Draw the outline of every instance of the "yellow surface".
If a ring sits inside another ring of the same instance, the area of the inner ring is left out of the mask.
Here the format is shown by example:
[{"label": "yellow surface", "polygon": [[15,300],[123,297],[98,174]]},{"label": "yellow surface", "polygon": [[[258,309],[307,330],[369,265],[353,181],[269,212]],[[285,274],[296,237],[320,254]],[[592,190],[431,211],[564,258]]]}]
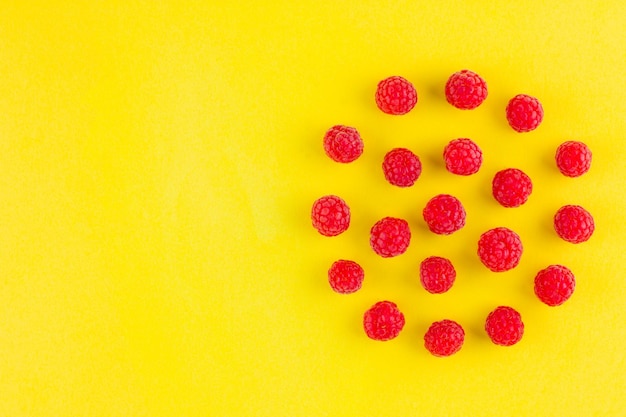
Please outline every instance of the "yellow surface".
[{"label": "yellow surface", "polygon": [[[227,2],[123,1],[3,1],[0,17],[0,416],[626,416],[624,243],[626,103],[626,8],[622,1],[590,2],[429,1],[267,2],[227,6]],[[518,269],[502,274],[489,273],[475,257],[476,238],[487,228],[503,225],[516,229],[527,247]],[[461,232],[445,237],[428,234],[420,214],[425,202],[437,192],[454,193],[465,203],[469,222]],[[406,217],[413,231],[413,243],[404,257],[378,259],[368,247],[368,228],[385,214]],[[332,192],[343,196],[354,210],[350,231],[334,239],[321,238],[310,226],[309,211],[315,198]],[[446,104],[442,92],[447,76],[465,67],[484,75],[491,89],[487,101],[476,111],[461,112]],[[573,270],[579,283],[571,300],[556,309],[537,302],[531,289],[535,272],[551,263],[563,263]],[[381,298],[396,301],[408,320],[401,337],[383,344],[368,340],[361,329],[362,312]],[[384,115],[373,105],[374,88],[379,79],[398,74],[415,82],[420,98],[415,110],[402,118]],[[504,210],[489,197],[492,174],[511,165],[527,171],[536,184],[527,206]],[[582,204],[594,214],[598,229],[589,242],[575,246],[559,240],[551,228],[552,213],[566,203]],[[500,303],[518,307],[527,326],[523,342],[509,349],[492,345],[481,328],[488,312]],[[385,184],[379,165],[385,152],[396,145],[412,148],[423,160],[423,175],[412,189],[398,189]],[[365,141],[365,154],[353,164],[337,165],[324,156],[320,141],[326,129],[335,123],[357,126]],[[481,145],[486,161],[478,175],[464,179],[446,173],[439,154],[448,140],[465,135]],[[434,358],[424,350],[422,337],[430,322],[446,318],[458,320],[467,331],[465,347],[453,358]],[[519,92],[540,97],[547,116],[538,131],[521,135],[508,128],[503,113],[507,100]],[[449,294],[428,295],[419,285],[416,268],[424,257],[436,254],[450,257],[458,268],[457,282]],[[556,146],[564,140],[584,140],[595,152],[591,172],[577,180],[560,176],[552,160]],[[362,291],[346,297],[329,289],[325,271],[337,257],[359,260],[367,272]]]}]

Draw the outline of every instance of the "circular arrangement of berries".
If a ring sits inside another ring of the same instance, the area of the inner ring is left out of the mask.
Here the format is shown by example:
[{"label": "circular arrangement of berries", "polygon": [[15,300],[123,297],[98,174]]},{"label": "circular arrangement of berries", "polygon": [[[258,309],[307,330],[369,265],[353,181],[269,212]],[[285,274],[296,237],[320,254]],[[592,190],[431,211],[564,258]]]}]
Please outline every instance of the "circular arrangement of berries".
[{"label": "circular arrangement of berries", "polygon": [[[517,267],[524,253],[524,245],[519,235],[508,227],[500,226],[483,232],[474,246],[477,257],[488,270],[497,273],[511,270]],[[389,216],[376,221],[370,228],[370,246],[374,253],[384,259],[404,255],[411,243],[411,229],[408,220]],[[454,195],[438,194],[429,199],[422,211],[423,218],[430,232],[440,235],[450,235],[463,228],[467,222],[464,204]],[[574,293],[576,280],[573,272],[564,265],[548,265],[534,276],[534,292],[538,300],[548,306],[558,306],[566,302]],[[367,337],[380,342],[395,339],[405,328],[405,317],[398,305],[390,300],[380,300],[364,312],[362,326]],[[491,181],[491,196],[505,210],[523,206],[532,195],[533,182],[530,176],[518,168],[512,167],[496,172]],[[392,76],[379,82],[373,99],[381,111],[395,117],[410,113],[418,104],[418,94],[413,84],[404,77]],[[480,75],[468,70],[462,70],[450,76],[443,90],[447,102],[460,110],[471,110],[480,106],[488,97],[487,83]],[[346,232],[350,228],[351,208],[341,196],[328,195],[318,198],[312,205],[311,218],[313,227],[323,236],[332,237]],[[382,174],[391,187],[413,187],[423,173],[420,157],[408,148],[395,148],[388,151],[382,161]],[[578,205],[565,205],[552,214],[555,235],[567,242],[577,244],[590,240],[595,228],[593,217],[586,209]],[[524,337],[524,324],[521,314],[512,306],[495,306],[485,319],[484,330],[489,339],[496,345],[513,346]],[[478,173],[483,163],[483,154],[478,143],[471,138],[453,138],[442,150],[442,162],[449,173],[460,176],[469,176]],[[357,160],[364,151],[364,142],[356,127],[337,125],[329,128],[323,138],[323,150],[333,161],[346,164]],[[432,323],[424,335],[424,348],[434,356],[447,357],[459,351],[465,342],[465,332],[461,323],[444,318]],[[526,94],[519,94],[510,99],[502,114],[515,132],[524,133],[537,129],[543,121],[544,111],[539,99]],[[424,289],[434,296],[448,292],[455,283],[457,272],[451,260],[433,254],[419,262],[419,280]],[[572,178],[579,177],[590,169],[592,152],[583,142],[567,141],[556,148],[554,159],[560,174]],[[339,259],[328,268],[328,281],[332,290],[340,294],[351,294],[360,290],[365,281],[366,272],[355,260]]]}]

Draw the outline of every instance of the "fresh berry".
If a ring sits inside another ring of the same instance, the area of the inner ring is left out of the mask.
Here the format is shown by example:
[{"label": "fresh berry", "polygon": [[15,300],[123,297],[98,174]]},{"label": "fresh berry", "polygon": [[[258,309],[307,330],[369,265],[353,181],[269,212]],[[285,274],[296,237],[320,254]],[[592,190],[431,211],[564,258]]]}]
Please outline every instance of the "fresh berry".
[{"label": "fresh berry", "polygon": [[534,292],[541,301],[549,306],[559,306],[569,299],[573,293],[575,288],[575,278],[572,272],[564,266],[560,265],[551,265],[546,268],[538,272],[535,278],[534,285]]},{"label": "fresh berry", "polygon": [[388,182],[399,187],[411,187],[419,177],[421,173],[421,163],[417,155],[405,148],[394,148],[386,154],[382,165],[384,174]]},{"label": "fresh berry", "polygon": [[330,285],[335,292],[342,294],[347,294],[356,292],[361,288],[364,277],[364,269],[357,263],[350,260],[339,260],[334,262],[328,272],[328,277]]},{"label": "fresh berry", "polygon": [[505,346],[511,346],[519,342],[522,338],[524,331],[524,324],[522,321],[520,313],[510,307],[500,306],[490,313],[486,320],[485,329],[488,335],[494,344]]},{"label": "fresh berry", "polygon": [[410,244],[411,234],[407,220],[390,217],[385,217],[377,222],[371,229],[370,234],[370,244],[375,253],[385,258],[398,256],[404,253]]},{"label": "fresh berry", "polygon": [[458,199],[450,195],[445,194],[441,194],[432,198],[426,205],[423,211],[423,217],[432,233],[447,235],[459,230],[465,225],[466,213],[462,204]]},{"label": "fresh berry", "polygon": [[363,322],[365,332],[370,339],[381,341],[385,341],[390,340],[398,336],[405,324],[405,320],[404,316],[395,303],[388,301],[380,301],[372,306],[370,309],[365,312]]},{"label": "fresh berry", "polygon": [[454,321],[450,320],[443,320],[438,322],[434,322],[429,328],[424,336],[425,346],[428,351],[435,356],[440,357],[446,357],[458,352],[461,348],[464,342],[465,333],[462,327]]},{"label": "fresh berry", "polygon": [[537,128],[542,121],[544,113],[541,103],[535,98],[521,93],[510,100],[506,108],[506,116],[509,124],[516,132],[528,132]]},{"label": "fresh berry", "polygon": [[494,197],[502,206],[510,208],[519,206],[525,203],[532,192],[532,181],[522,170],[511,168],[497,172],[494,177],[492,183],[492,192]]},{"label": "fresh berry", "polygon": [[331,159],[337,162],[344,163],[352,162],[358,158],[362,154],[364,146],[363,142],[358,132],[355,128],[342,125],[335,125],[326,132],[323,143],[325,152]]},{"label": "fresh berry", "polygon": [[587,172],[590,168],[592,157],[591,151],[585,143],[574,141],[568,141],[561,144],[557,149],[555,157],[558,168],[563,175],[570,177],[578,177]]},{"label": "fresh berry", "polygon": [[468,70],[463,70],[453,74],[448,80],[445,87],[445,93],[447,101],[455,107],[462,109],[473,109],[477,107],[486,99],[488,92],[486,82],[477,74]]},{"label": "fresh berry", "polygon": [[459,138],[448,143],[444,150],[443,156],[445,161],[446,169],[450,172],[454,174],[466,176],[474,174],[479,171],[482,164],[482,151],[474,142],[466,138]]},{"label": "fresh berry", "polygon": [[429,292],[435,294],[445,293],[451,288],[454,283],[456,276],[456,272],[450,260],[441,257],[433,256],[425,259],[420,266],[420,280],[423,287]]},{"label": "fresh berry", "polygon": [[402,115],[407,113],[414,108],[418,99],[417,93],[412,83],[400,76],[392,76],[379,82],[375,96],[376,103],[380,110],[387,114],[396,115]]},{"label": "fresh berry", "polygon": [[554,218],[554,226],[555,230],[560,237],[566,241],[573,243],[581,243],[587,241],[592,235],[595,229],[594,219],[590,213],[579,205],[567,205],[560,208],[557,212]]},{"label": "fresh berry", "polygon": [[348,229],[350,222],[350,209],[344,200],[337,196],[329,195],[320,198],[313,204],[311,216],[313,226],[321,234],[325,236],[336,236],[342,233]]},{"label": "fresh berry", "polygon": [[490,230],[482,234],[478,243],[478,255],[482,263],[489,269],[494,272],[501,272],[509,270],[517,266],[521,258],[523,247],[520,237],[513,231],[504,227],[499,227]]}]

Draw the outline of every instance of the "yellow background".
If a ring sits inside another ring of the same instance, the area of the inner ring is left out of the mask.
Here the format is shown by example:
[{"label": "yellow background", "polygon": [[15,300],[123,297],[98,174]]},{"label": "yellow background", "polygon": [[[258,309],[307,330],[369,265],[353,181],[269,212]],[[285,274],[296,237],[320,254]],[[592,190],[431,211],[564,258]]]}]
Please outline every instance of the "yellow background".
[{"label": "yellow background", "polygon": [[[626,103],[626,7],[622,1],[425,1],[267,2],[87,1],[4,1],[0,6],[0,416],[626,416],[624,243]],[[489,273],[474,255],[479,234],[494,226],[509,226],[520,233],[526,249],[518,268],[502,274]],[[458,195],[468,211],[468,226],[450,237],[428,234],[420,213],[426,201],[440,191]],[[368,247],[368,228],[383,215],[407,217],[413,231],[413,243],[405,255],[391,259],[376,258]],[[553,262],[568,265],[578,277],[575,295],[561,307],[549,308],[535,299],[532,289],[533,274]],[[489,84],[489,99],[475,111],[460,112],[444,102],[443,87],[448,76],[465,67],[481,73]],[[310,227],[310,206],[317,197],[332,193],[342,195],[354,211],[350,230],[337,238],[323,238]],[[372,99],[377,81],[391,75],[403,75],[416,85],[420,102],[409,115],[394,118],[378,111]],[[363,311],[381,298],[396,301],[408,322],[399,338],[383,344],[366,339],[361,326]],[[536,187],[526,206],[509,210],[499,207],[489,195],[492,174],[506,167],[520,167],[532,177]],[[554,211],[566,203],[583,204],[596,217],[597,231],[589,242],[574,246],[557,238],[550,224]],[[520,310],[527,328],[522,342],[508,349],[492,345],[481,328],[488,312],[501,303]],[[395,146],[411,147],[423,161],[423,175],[411,189],[393,188],[385,182],[379,165],[385,152]],[[322,152],[321,137],[333,123],[357,126],[365,141],[364,156],[349,166],[332,163]],[[447,174],[440,159],[443,146],[455,137],[471,137],[482,147],[486,159],[480,173],[467,179]],[[423,334],[431,322],[447,318],[459,321],[467,332],[464,348],[450,359],[433,358],[423,347]],[[535,95],[543,102],[546,117],[539,129],[526,135],[512,132],[503,116],[507,100],[518,92]],[[434,297],[420,287],[417,272],[420,260],[433,254],[451,257],[457,268],[457,282],[449,293]],[[556,146],[566,140],[584,140],[595,152],[591,172],[577,180],[560,176],[552,161]],[[367,270],[363,290],[347,297],[332,293],[325,272],[338,257],[358,260]]]}]

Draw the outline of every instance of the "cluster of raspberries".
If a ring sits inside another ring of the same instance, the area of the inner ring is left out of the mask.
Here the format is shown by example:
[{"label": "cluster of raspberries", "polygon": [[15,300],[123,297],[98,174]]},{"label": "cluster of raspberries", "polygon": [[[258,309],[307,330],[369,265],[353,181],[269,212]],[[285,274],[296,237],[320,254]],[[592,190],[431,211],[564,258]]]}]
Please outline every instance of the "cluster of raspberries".
[{"label": "cluster of raspberries", "polygon": [[[523,251],[522,241],[517,233],[507,227],[498,227],[482,233],[477,242],[477,254],[483,265],[493,272],[504,272],[514,268],[519,264]],[[430,232],[441,235],[449,235],[463,228],[466,222],[466,212],[460,200],[452,195],[440,194],[431,198],[422,210],[422,216]],[[411,230],[407,220],[393,217],[384,217],[375,223],[370,229],[370,246],[375,253],[384,258],[396,257],[406,252],[411,242]],[[463,69],[449,77],[445,87],[445,97],[450,104],[459,109],[468,110],[478,108],[488,96],[487,84],[477,73]],[[551,265],[537,273],[534,282],[534,291],[539,300],[549,306],[560,306],[572,296],[575,286],[574,274],[563,265]],[[350,207],[341,197],[327,194],[313,203],[311,215],[313,227],[323,236],[338,236],[350,227]],[[497,172],[493,177],[491,185],[493,198],[504,208],[513,208],[525,204],[532,193],[533,185],[530,177],[520,169],[509,168]],[[363,318],[363,325],[366,335],[371,339],[385,341],[397,337],[405,325],[405,317],[396,304],[390,301],[379,301],[366,311]],[[417,103],[418,97],[415,87],[405,78],[394,76],[383,80],[377,86],[375,101],[380,111],[393,115],[402,115],[411,111]],[[419,178],[423,168],[418,155],[406,148],[393,148],[383,157],[382,170],[386,181],[396,187],[412,187]],[[499,306],[488,314],[485,321],[485,331],[494,344],[510,347],[520,341],[524,331],[524,324],[519,312],[508,306]],[[465,176],[476,174],[480,170],[484,155],[477,143],[468,138],[457,138],[449,142],[443,150],[443,161],[449,173]],[[590,213],[579,205],[565,205],[556,212],[553,222],[557,235],[567,242],[578,243],[587,241],[594,232],[594,222]],[[323,147],[328,157],[337,162],[349,163],[358,159],[364,151],[364,143],[356,128],[337,124],[327,131],[323,139]],[[463,327],[455,321],[445,319],[432,324],[424,336],[425,348],[435,356],[450,356],[461,349],[465,335]],[[456,271],[450,259],[431,255],[422,261],[419,267],[419,279],[424,289],[433,294],[441,294],[450,290],[456,280]],[[543,120],[543,107],[537,99],[521,93],[510,100],[505,111],[508,124],[517,132],[529,132],[537,128]],[[557,148],[555,158],[557,168],[564,176],[577,177],[589,171],[591,161],[591,151],[583,142],[566,141]],[[362,287],[365,274],[363,269],[356,261],[341,259],[333,263],[328,272],[328,281],[334,291],[341,294],[354,293]]]}]

